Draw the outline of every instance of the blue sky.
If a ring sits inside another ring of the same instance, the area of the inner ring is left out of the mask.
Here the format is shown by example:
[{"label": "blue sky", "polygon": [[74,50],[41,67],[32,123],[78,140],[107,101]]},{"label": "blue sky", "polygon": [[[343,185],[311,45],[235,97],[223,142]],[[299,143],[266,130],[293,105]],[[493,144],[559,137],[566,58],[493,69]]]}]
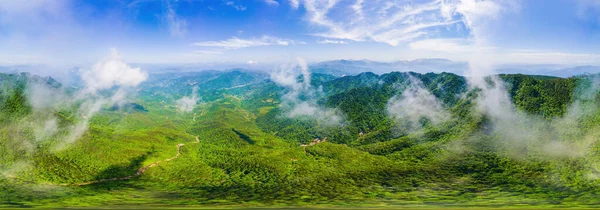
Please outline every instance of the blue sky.
[{"label": "blue sky", "polygon": [[600,65],[600,0],[341,0],[87,0],[0,0],[0,64],[43,63],[75,64],[93,62],[107,54],[110,48],[116,48],[126,61],[140,63],[208,63],[215,62],[270,63],[286,62],[300,56],[311,62],[335,59],[366,59],[382,61],[409,60],[421,58],[445,58],[462,61],[473,59],[476,55],[487,54],[499,63],[534,63],[579,65]]}]

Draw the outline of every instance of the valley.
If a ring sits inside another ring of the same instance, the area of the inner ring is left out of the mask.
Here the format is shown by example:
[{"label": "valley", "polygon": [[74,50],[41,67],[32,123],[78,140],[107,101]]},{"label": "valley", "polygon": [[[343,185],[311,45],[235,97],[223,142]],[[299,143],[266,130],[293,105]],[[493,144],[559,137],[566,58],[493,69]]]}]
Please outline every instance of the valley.
[{"label": "valley", "polygon": [[[114,109],[110,103],[87,119],[82,118],[70,104],[60,104],[40,110],[31,106],[32,86],[53,84],[56,92],[72,93],[49,79],[25,74],[2,76],[3,95],[1,141],[3,203],[4,207],[33,206],[161,205],[236,205],[247,202],[251,205],[304,206],[327,204],[347,206],[373,205],[396,206],[486,206],[490,207],[519,205],[536,206],[592,206],[596,189],[597,131],[598,122],[596,76],[562,78],[521,75],[499,75],[514,108],[506,121],[493,113],[478,111],[477,89],[470,89],[466,78],[449,73],[427,74],[393,72],[381,75],[369,73],[340,77],[318,74],[310,74],[310,83],[304,82],[302,74],[295,74],[300,88],[279,85],[272,76],[257,72],[234,70],[224,72],[172,74],[166,79],[152,74],[151,82],[143,83],[128,103],[140,108]],[[65,142],[71,131],[82,120],[89,120],[89,128],[74,142]],[[184,97],[196,98],[190,111],[178,108],[177,101]],[[409,112],[392,111],[426,109],[437,115],[415,115]],[[506,129],[524,133],[517,135],[506,133]]]}]

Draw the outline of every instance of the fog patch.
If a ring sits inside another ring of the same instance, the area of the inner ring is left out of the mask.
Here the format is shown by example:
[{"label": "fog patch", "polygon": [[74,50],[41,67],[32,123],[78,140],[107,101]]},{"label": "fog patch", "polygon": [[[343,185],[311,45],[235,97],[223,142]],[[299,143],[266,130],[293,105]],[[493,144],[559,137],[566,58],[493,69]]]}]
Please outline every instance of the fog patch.
[{"label": "fog patch", "polygon": [[285,112],[286,116],[292,118],[305,116],[329,124],[340,124],[343,120],[343,116],[339,110],[330,108],[322,107],[317,103],[317,99],[324,95],[321,87],[316,88],[310,85],[311,75],[307,63],[301,58],[297,58],[297,63],[281,65],[270,73],[270,80],[278,85],[285,88],[287,92],[281,97],[282,101],[281,106]]},{"label": "fog patch", "polygon": [[115,49],[111,49],[109,57],[97,63],[90,69],[82,73],[81,77],[85,84],[86,88],[84,93],[90,93],[94,94],[100,90],[105,90],[116,86],[123,87],[135,87],[148,78],[148,74],[139,68],[133,68],[121,60],[118,51]]},{"label": "fog patch", "polygon": [[421,128],[424,121],[429,121],[434,125],[438,125],[444,121],[450,119],[450,115],[444,108],[441,102],[429,91],[426,88],[420,80],[409,74],[409,83],[407,88],[403,91],[401,95],[397,95],[388,100],[386,107],[388,115],[398,122],[405,125],[410,132]]},{"label": "fog patch", "polygon": [[[501,155],[518,159],[535,158],[555,159],[590,158],[590,150],[596,143],[600,135],[595,125],[585,125],[585,118],[596,113],[598,104],[591,98],[597,97],[599,84],[595,81],[581,93],[576,93],[577,96],[568,109],[566,115],[549,119],[526,113],[517,109],[512,102],[504,82],[497,76],[494,70],[496,65],[496,52],[487,42],[493,34],[485,27],[494,25],[493,21],[509,10],[514,1],[498,2],[487,2],[465,1],[463,7],[457,11],[462,13],[474,44],[474,51],[468,59],[469,68],[466,74],[469,85],[469,91],[478,95],[475,99],[475,110],[471,113],[481,119],[484,124],[480,132],[469,138],[473,138],[481,135],[486,137],[479,140],[484,145]],[[488,13],[474,12],[484,7],[484,3],[500,9]],[[470,147],[467,141],[464,147]],[[490,136],[495,141],[488,141]],[[591,169],[591,165],[586,165]]]},{"label": "fog patch", "polygon": [[81,90],[74,87],[66,88],[50,78],[43,78],[33,75],[27,75],[26,87],[24,95],[32,110],[30,114],[24,117],[10,121],[0,129],[0,137],[7,139],[5,148],[12,148],[6,164],[0,164],[0,168],[9,169],[15,166],[8,166],[14,162],[27,157],[35,153],[40,148],[46,148],[51,152],[59,151],[67,148],[83,136],[88,129],[90,121],[103,107],[121,102],[132,93],[133,88],[148,78],[147,74],[138,68],[134,68],[123,62],[115,49],[111,49],[110,55],[86,70],[81,75],[85,85]]},{"label": "fog patch", "polygon": [[63,105],[67,104],[73,100],[65,93],[63,88],[56,88],[51,86],[47,84],[41,84],[38,82],[32,82],[30,81],[27,86],[28,92],[28,100],[34,111],[41,112],[45,112],[56,108]]},{"label": "fog patch", "polygon": [[[92,68],[85,70],[81,75],[85,85],[84,89],[76,93],[75,99],[80,105],[77,113],[79,120],[76,124],[70,127],[68,134],[60,144],[56,146],[55,150],[62,150],[68,145],[75,142],[84,135],[87,130],[91,118],[106,105],[110,105],[121,102],[131,92],[131,88],[135,87],[148,78],[148,74],[139,68],[134,68],[122,61],[116,49],[111,49],[108,57],[95,64]],[[109,95],[98,93],[101,91],[108,91],[112,93]]]},{"label": "fog patch", "polygon": [[59,131],[58,122],[55,118],[51,118],[51,119],[45,121],[42,126],[37,127],[34,132],[35,132],[35,137],[38,142],[46,139],[51,136],[55,134]]},{"label": "fog patch", "polygon": [[186,113],[189,112],[193,111],[194,108],[200,99],[199,98],[197,95],[197,87],[194,87],[191,96],[185,96],[180,99],[176,101],[176,106],[178,111]]}]

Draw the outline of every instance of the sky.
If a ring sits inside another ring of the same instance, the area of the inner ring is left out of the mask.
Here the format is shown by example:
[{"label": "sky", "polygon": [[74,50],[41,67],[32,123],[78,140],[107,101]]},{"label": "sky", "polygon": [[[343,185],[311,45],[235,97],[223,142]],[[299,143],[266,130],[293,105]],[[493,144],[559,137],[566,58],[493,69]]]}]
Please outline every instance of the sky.
[{"label": "sky", "polygon": [[213,63],[226,62],[256,64],[285,62],[301,57],[310,62],[340,59],[387,61],[410,60],[424,58],[445,58],[458,61],[472,60],[474,56],[484,54],[500,63],[589,65],[600,65],[600,0],[27,0],[0,0],[0,64],[59,64],[72,65],[94,62],[116,49],[125,61],[133,63]]}]

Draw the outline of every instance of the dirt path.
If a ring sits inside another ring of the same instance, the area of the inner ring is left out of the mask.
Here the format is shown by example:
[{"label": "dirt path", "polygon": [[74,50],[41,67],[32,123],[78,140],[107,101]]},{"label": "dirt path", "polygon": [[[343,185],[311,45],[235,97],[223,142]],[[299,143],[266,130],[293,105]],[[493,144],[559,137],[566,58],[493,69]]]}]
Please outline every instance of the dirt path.
[{"label": "dirt path", "polygon": [[[143,174],[148,169],[156,166],[164,162],[168,162],[173,160],[179,158],[179,157],[181,153],[181,148],[185,144],[181,143],[176,145],[177,150],[177,154],[174,156],[170,158],[160,161],[155,162],[148,165],[144,166],[136,171],[137,172],[133,175],[122,177],[113,178],[96,180],[85,182],[76,183],[64,184],[51,184],[49,185],[62,186],[81,186],[99,183],[114,181],[119,181],[128,180],[139,176]],[[15,179],[19,179],[23,181],[30,182],[32,181],[29,181],[23,180],[18,177],[11,175],[6,176],[9,178]],[[196,136],[195,139],[196,141],[192,143],[199,143],[200,141],[198,136]]]}]

